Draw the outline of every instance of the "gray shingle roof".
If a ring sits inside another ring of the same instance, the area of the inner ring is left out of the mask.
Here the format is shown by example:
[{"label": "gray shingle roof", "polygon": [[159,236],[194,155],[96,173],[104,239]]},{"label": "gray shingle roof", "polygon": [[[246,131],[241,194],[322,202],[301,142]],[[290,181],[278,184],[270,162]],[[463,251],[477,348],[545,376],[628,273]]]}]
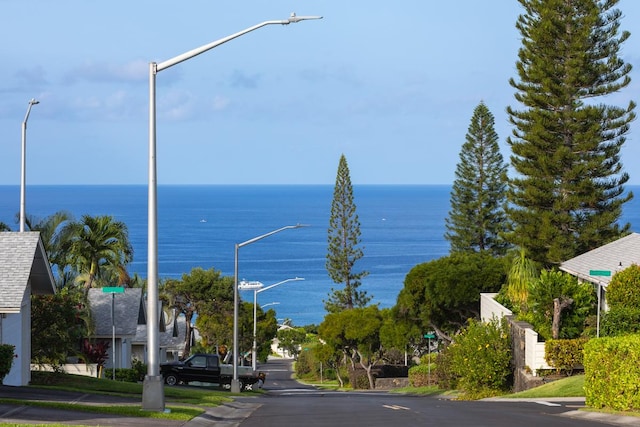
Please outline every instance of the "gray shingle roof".
[{"label": "gray shingle roof", "polygon": [[136,334],[138,323],[145,323],[145,317],[142,296],[142,289],[138,288],[125,288],[124,293],[116,293],[114,297],[109,293],[104,292],[102,288],[91,288],[88,294],[88,301],[92,317],[95,327],[95,336],[99,337],[112,336],[112,322],[111,317],[112,297],[114,302],[115,322],[116,335],[121,336],[135,336]]},{"label": "gray shingle roof", "polygon": [[29,280],[31,281],[31,294],[53,294],[55,290],[55,283],[39,232],[0,232],[0,313],[12,313],[19,312],[23,301]]},{"label": "gray shingle roof", "polygon": [[594,283],[599,283],[604,286],[608,286],[612,276],[592,276],[589,274],[591,270],[600,270],[611,271],[612,275],[617,271],[628,267],[633,264],[640,264],[640,233],[633,233],[615,241],[590,251],[564,262],[560,265],[560,269],[584,280]]}]

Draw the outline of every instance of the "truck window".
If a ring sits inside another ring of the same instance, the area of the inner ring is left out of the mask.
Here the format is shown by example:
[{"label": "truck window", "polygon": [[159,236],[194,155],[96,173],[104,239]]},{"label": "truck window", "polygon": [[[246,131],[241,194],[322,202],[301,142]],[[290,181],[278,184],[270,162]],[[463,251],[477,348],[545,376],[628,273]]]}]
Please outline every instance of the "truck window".
[{"label": "truck window", "polygon": [[206,367],[206,356],[195,356],[197,357],[193,357],[189,364],[193,367],[197,367],[202,368]]},{"label": "truck window", "polygon": [[212,356],[208,357],[208,368],[217,368],[219,365],[218,356]]}]

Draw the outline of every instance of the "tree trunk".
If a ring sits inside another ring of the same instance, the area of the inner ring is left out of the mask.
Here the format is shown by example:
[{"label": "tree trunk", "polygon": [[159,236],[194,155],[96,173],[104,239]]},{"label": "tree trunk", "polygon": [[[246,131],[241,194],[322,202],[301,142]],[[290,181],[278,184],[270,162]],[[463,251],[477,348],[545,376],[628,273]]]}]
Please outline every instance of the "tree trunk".
[{"label": "tree trunk", "polygon": [[560,323],[562,311],[573,303],[573,299],[564,297],[560,297],[553,300],[554,306],[553,312],[552,331],[552,339],[558,339],[559,337]]}]

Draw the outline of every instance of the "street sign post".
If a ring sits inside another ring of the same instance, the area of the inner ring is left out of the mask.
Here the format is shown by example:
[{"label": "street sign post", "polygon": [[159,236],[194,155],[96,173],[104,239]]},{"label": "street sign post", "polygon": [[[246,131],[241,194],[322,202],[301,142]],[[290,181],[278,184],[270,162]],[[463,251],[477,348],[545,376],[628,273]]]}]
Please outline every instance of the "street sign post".
[{"label": "street sign post", "polygon": [[112,297],[111,306],[112,334],[112,347],[111,351],[112,359],[112,379],[115,380],[115,327],[115,293],[124,293],[125,289],[124,287],[103,287],[102,289],[103,293],[111,293]]},{"label": "street sign post", "polygon": [[428,340],[428,384],[430,387],[431,383],[431,376],[430,374],[431,370],[430,365],[431,367],[431,339],[435,339],[436,335],[433,333],[424,333],[423,337]]},{"label": "street sign post", "polygon": [[[601,284],[602,283],[598,282],[598,293],[597,322],[597,327],[596,334],[599,338],[600,322],[601,300]],[[611,270],[590,270],[589,273],[590,276],[599,277],[611,277]]]}]

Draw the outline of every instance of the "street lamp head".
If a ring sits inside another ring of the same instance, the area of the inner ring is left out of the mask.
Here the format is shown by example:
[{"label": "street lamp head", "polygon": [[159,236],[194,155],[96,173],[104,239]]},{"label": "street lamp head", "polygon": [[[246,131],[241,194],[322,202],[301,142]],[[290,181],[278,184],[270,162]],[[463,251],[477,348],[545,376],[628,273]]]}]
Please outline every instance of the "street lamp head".
[{"label": "street lamp head", "polygon": [[29,102],[30,105],[40,104],[38,103],[40,102],[35,99],[31,99]]},{"label": "street lamp head", "polygon": [[321,19],[324,17],[320,16],[297,16],[296,13],[292,12],[286,23],[295,23],[306,20],[314,20]]}]

